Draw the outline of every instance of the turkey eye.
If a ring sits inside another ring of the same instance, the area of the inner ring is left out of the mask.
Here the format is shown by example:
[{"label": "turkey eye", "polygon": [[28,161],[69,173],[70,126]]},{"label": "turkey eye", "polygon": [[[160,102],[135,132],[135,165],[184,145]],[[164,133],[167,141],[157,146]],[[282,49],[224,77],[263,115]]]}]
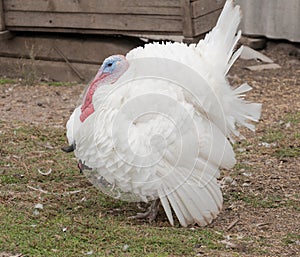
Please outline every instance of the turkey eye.
[{"label": "turkey eye", "polygon": [[107,66],[110,67],[112,66],[112,63],[108,63]]}]

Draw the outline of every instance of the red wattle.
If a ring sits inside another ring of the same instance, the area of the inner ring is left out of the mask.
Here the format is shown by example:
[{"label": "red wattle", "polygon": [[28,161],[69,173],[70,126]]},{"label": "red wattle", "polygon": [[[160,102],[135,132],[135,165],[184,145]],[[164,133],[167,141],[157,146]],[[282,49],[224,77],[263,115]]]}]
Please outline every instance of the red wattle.
[{"label": "red wattle", "polygon": [[87,117],[91,115],[94,111],[94,107],[92,103],[92,98],[96,90],[97,86],[97,82],[99,82],[102,78],[102,76],[100,76],[100,78],[95,79],[90,86],[84,98],[83,103],[81,107],[81,113],[80,118],[81,122],[84,122]]},{"label": "red wattle", "polygon": [[95,111],[94,108],[93,104],[91,103],[90,105],[83,110],[80,116],[80,121],[83,122],[84,122],[86,118],[87,118]]},{"label": "red wattle", "polygon": [[96,76],[96,77],[89,87],[85,96],[83,102],[81,109],[80,121],[83,122],[84,122],[86,118],[87,118],[95,111],[92,102],[92,98],[97,88],[99,82],[109,75],[108,73],[101,73],[100,76]]}]

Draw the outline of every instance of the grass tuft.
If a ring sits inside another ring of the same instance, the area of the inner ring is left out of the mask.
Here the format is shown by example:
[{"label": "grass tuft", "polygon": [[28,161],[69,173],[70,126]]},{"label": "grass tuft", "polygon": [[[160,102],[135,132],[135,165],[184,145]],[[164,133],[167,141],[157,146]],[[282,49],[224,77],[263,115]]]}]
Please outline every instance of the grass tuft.
[{"label": "grass tuft", "polygon": [[300,234],[297,234],[289,233],[283,238],[282,242],[283,240],[283,244],[287,245],[294,244],[298,243],[299,245],[300,241]]},{"label": "grass tuft", "polygon": [[9,84],[15,84],[16,82],[16,80],[8,78],[0,78],[0,85]]}]

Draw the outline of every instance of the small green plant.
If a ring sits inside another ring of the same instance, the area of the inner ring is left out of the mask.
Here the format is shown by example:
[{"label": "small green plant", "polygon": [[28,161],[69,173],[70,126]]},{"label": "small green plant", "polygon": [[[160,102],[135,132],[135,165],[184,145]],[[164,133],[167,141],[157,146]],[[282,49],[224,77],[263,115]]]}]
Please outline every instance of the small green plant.
[{"label": "small green plant", "polygon": [[78,84],[75,82],[63,82],[55,81],[51,81],[49,82],[48,82],[43,83],[49,86],[53,86],[57,87],[64,86],[70,86]]},{"label": "small green plant", "polygon": [[16,83],[16,80],[8,78],[0,78],[0,85],[8,84],[12,84]]},{"label": "small green plant", "polygon": [[285,137],[284,133],[280,130],[276,129],[272,130],[273,129],[269,129],[261,139],[262,142],[270,143],[274,143],[279,141],[283,139]]},{"label": "small green plant", "polygon": [[300,234],[295,234],[289,233],[282,239],[284,240],[282,240],[285,245],[293,244],[300,241]]},{"label": "small green plant", "polygon": [[295,125],[300,123],[300,111],[292,113],[291,113],[285,116],[284,120],[286,124],[287,123],[289,122]]},{"label": "small green plant", "polygon": [[290,158],[299,157],[300,155],[300,147],[286,146],[279,149],[278,149],[274,152],[274,156],[281,158]]}]

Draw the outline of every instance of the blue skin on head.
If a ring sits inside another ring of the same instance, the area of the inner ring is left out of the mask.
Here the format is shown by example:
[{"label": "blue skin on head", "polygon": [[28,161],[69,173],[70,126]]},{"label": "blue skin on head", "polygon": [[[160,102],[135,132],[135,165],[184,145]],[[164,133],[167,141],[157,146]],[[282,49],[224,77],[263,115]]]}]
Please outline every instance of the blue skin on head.
[{"label": "blue skin on head", "polygon": [[105,60],[102,66],[102,72],[105,73],[112,73],[114,71],[118,61],[122,61],[122,59],[120,57],[116,56],[112,56]]},{"label": "blue skin on head", "polygon": [[82,103],[81,109],[81,113],[80,118],[81,122],[84,122],[87,117],[88,117],[95,111],[92,102],[92,98],[98,86],[115,83],[122,74],[127,70],[129,65],[125,57],[120,55],[115,55],[106,59],[103,63],[97,74],[88,89]]}]

